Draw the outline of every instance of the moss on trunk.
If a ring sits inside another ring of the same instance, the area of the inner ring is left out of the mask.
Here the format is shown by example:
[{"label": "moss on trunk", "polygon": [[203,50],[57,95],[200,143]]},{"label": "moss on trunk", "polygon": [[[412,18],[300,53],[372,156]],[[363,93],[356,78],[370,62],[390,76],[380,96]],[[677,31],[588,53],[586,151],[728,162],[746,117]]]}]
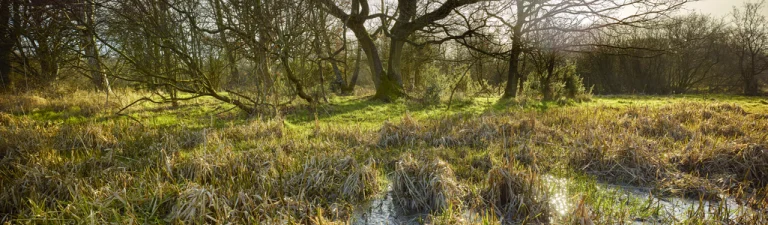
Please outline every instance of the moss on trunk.
[{"label": "moss on trunk", "polygon": [[375,100],[380,100],[386,102],[390,102],[402,97],[406,95],[403,90],[395,81],[391,80],[388,76],[382,76],[381,83],[376,89],[376,93],[373,98]]}]

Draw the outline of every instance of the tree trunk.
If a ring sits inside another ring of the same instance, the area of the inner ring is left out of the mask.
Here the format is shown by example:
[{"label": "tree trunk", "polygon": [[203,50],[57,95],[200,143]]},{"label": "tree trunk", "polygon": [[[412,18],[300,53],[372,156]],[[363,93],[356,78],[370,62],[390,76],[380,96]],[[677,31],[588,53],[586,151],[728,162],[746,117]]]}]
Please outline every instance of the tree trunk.
[{"label": "tree trunk", "polygon": [[10,22],[11,14],[11,9],[10,11],[12,0],[0,0],[0,91],[5,90],[10,86],[10,77],[11,67],[10,56],[15,42],[14,39],[13,29]]},{"label": "tree trunk", "polygon": [[351,24],[350,28],[355,34],[360,44],[368,59],[369,66],[371,69],[373,80],[376,87],[376,93],[373,98],[378,100],[389,101],[401,97],[403,94],[397,84],[397,80],[392,80],[388,74],[384,71],[382,62],[375,44],[367,32],[362,24]]},{"label": "tree trunk", "polygon": [[[327,103],[328,103],[328,101],[325,90],[324,85],[325,85],[324,74],[322,63],[321,59],[320,61],[319,59],[317,63],[318,64],[320,83],[319,88],[321,89],[320,93],[322,96],[323,100]],[[338,71],[338,69],[335,65],[335,63],[333,59],[329,60],[332,62],[335,71]],[[337,72],[337,75],[340,76],[340,73]]]},{"label": "tree trunk", "polygon": [[355,66],[353,74],[351,78],[346,85],[344,85],[342,92],[343,95],[351,95],[353,92],[356,85],[357,80],[359,76],[361,60],[361,48],[358,47],[356,51],[356,57]]},{"label": "tree trunk", "polygon": [[549,58],[549,59],[547,63],[547,73],[545,78],[542,82],[542,90],[544,98],[545,101],[553,100],[554,92],[553,94],[552,86],[553,78],[555,77],[554,72],[555,63],[555,59],[554,55]]},{"label": "tree trunk", "polygon": [[512,49],[510,53],[509,65],[509,69],[507,78],[507,82],[504,93],[502,96],[503,99],[510,99],[516,97],[519,74],[518,67],[519,62],[519,58],[521,51],[521,49],[519,41],[520,37],[513,37],[513,45]]},{"label": "tree trunk", "polygon": [[96,46],[95,35],[95,24],[94,20],[95,4],[90,0],[82,7],[86,7],[83,11],[84,21],[86,24],[83,39],[84,51],[87,63],[89,66],[92,81],[98,91],[110,93],[112,92],[106,74],[101,68],[98,50]]},{"label": "tree trunk", "polygon": [[408,35],[399,35],[396,33],[391,37],[390,52],[388,64],[388,70],[385,76],[381,76],[381,81],[377,88],[374,98],[380,100],[388,102],[404,96],[402,82],[402,78],[400,70],[401,65],[402,51],[405,43],[399,39],[405,39]]},{"label": "tree trunk", "polygon": [[522,45],[521,41],[522,31],[522,27],[525,22],[527,16],[524,8],[523,1],[517,1],[516,5],[517,7],[517,20],[515,25],[513,28],[512,47],[510,52],[508,78],[504,94],[502,95],[502,99],[510,99],[516,97],[517,93],[517,86],[519,77],[520,77],[518,65],[519,65],[519,59],[522,52]]},{"label": "tree trunk", "polygon": [[46,85],[50,84],[58,78],[59,69],[57,60],[52,56],[47,47],[47,43],[41,43],[40,52],[42,53],[39,59],[40,69],[40,76],[38,81],[41,84]]},{"label": "tree trunk", "polygon": [[374,84],[377,89],[379,88],[381,81],[382,75],[384,74],[383,65],[377,49],[373,40],[369,35],[362,24],[350,24],[350,28],[358,39],[359,44],[363,51],[366,55]]},{"label": "tree trunk", "polygon": [[400,36],[396,36],[391,38],[390,47],[388,66],[388,76],[390,80],[395,82],[401,89],[403,85],[401,70],[401,62],[403,50],[405,42],[397,39],[400,38],[407,38],[407,35],[402,35]]},{"label": "tree trunk", "polygon": [[519,75],[518,91],[523,91],[525,84],[528,78],[526,73],[525,72],[527,68],[527,62],[525,54],[522,54],[521,52],[522,61],[521,65],[520,65],[518,70],[521,71]]},{"label": "tree trunk", "polygon": [[757,96],[761,93],[759,93],[759,89],[758,82],[755,76],[751,76],[744,80],[744,94],[748,96]]},{"label": "tree trunk", "polygon": [[[238,85],[242,83],[242,79],[237,66],[237,62],[235,56],[235,52],[233,48],[229,42],[225,30],[218,33],[226,52],[226,56],[229,64],[230,74],[228,81],[228,86],[233,87]],[[223,14],[220,0],[211,0],[213,6],[215,11],[215,17],[216,23],[219,29],[221,29],[224,27],[223,18]]]}]

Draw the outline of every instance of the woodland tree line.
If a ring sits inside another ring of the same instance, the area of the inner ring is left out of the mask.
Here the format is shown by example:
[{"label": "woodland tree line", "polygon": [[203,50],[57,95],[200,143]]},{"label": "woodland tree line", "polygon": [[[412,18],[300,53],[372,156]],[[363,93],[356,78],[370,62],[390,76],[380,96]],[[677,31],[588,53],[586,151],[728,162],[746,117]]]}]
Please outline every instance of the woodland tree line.
[{"label": "woodland tree line", "polygon": [[761,12],[766,9],[764,2],[748,3],[734,10],[725,18],[679,12],[689,0],[383,0],[378,1],[360,0],[0,0],[0,91],[17,92],[65,84],[111,93],[111,87],[129,87],[152,91],[155,102],[171,103],[206,96],[230,103],[249,113],[268,113],[297,98],[312,104],[326,102],[329,94],[350,95],[361,85],[375,90],[374,98],[387,101],[402,97],[422,99],[439,92],[498,95],[508,98],[524,95],[537,95],[546,100],[573,98],[585,92],[604,94],[740,93],[759,96],[768,70],[768,22]]}]

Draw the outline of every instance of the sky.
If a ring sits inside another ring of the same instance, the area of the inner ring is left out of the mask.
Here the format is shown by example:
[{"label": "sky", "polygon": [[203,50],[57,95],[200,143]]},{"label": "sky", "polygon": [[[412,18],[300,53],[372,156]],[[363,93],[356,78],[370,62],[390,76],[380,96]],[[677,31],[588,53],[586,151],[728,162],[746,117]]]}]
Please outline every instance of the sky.
[{"label": "sky", "polygon": [[[709,14],[714,16],[719,17],[729,16],[732,11],[734,6],[740,7],[746,2],[757,2],[757,0],[701,0],[701,1],[689,3],[685,6],[686,10],[690,10],[692,12],[699,12],[705,14]],[[762,8],[762,14],[768,17],[768,0],[766,6]]]}]

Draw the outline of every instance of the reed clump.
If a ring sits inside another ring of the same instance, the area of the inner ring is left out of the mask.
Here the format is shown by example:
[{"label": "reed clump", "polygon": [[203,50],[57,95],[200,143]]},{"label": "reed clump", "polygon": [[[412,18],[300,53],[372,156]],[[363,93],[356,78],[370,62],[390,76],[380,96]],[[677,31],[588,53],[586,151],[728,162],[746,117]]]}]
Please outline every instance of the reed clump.
[{"label": "reed clump", "polygon": [[414,158],[411,154],[406,154],[400,157],[392,176],[392,189],[394,202],[408,211],[426,212],[446,210],[450,205],[460,205],[460,200],[464,193],[464,191],[456,180],[453,171],[446,162],[439,159],[429,159]]},{"label": "reed clump", "polygon": [[542,185],[537,175],[531,172],[516,168],[512,165],[508,165],[501,167],[497,167],[489,171],[482,191],[482,196],[484,200],[502,218],[502,223],[507,224],[545,224],[550,222],[551,211],[546,190]]}]

